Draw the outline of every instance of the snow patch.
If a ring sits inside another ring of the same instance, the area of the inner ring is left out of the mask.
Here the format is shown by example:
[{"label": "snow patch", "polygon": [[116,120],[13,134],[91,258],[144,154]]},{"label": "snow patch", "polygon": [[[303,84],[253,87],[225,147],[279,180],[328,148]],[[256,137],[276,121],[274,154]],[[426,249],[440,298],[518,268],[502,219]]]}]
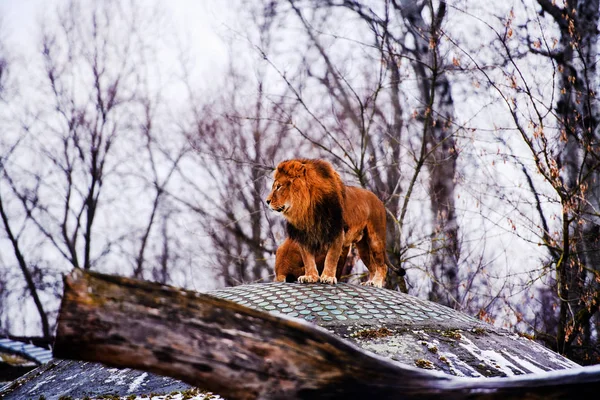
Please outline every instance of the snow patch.
[{"label": "snow patch", "polygon": [[[211,393],[207,392],[207,393],[198,394],[188,398],[189,394],[184,397],[184,395],[180,393],[174,394],[159,395],[149,396],[148,395],[140,396],[135,397],[135,400],[185,400],[225,400],[218,395]],[[120,397],[119,400],[131,400],[130,395],[125,397]]]},{"label": "snow patch", "polygon": [[28,393],[31,393],[37,389],[41,386],[49,382],[52,382],[55,375],[53,374],[51,374],[49,375],[43,379],[40,380],[40,382],[36,383],[33,388],[28,391]]},{"label": "snow patch", "polygon": [[106,383],[113,383],[117,385],[125,385],[130,379],[131,378],[126,375],[129,371],[129,369],[123,369],[112,368],[108,369],[108,371],[111,375],[103,382]]},{"label": "snow patch", "polygon": [[463,337],[459,345],[468,351],[473,356],[481,361],[485,366],[499,370],[506,374],[508,376],[515,376],[517,371],[524,374],[525,372],[508,360],[499,352],[492,350],[483,350],[478,347],[469,339],[463,336]]},{"label": "snow patch", "polygon": [[519,357],[515,354],[508,354],[508,352],[504,351],[508,356],[513,358],[524,368],[528,370],[533,373],[543,373],[548,372],[538,366],[540,365],[534,362],[536,361],[528,359]]},{"label": "snow patch", "polygon": [[473,368],[470,365],[459,359],[457,355],[453,353],[444,352],[439,354],[446,358],[450,364],[449,366],[450,370],[454,375],[462,377],[467,377],[462,371],[468,371],[470,377],[483,377],[483,375]]},{"label": "snow patch", "polygon": [[526,373],[520,367],[514,364],[501,354],[503,353],[492,350],[481,350],[481,359],[487,364],[492,366],[496,369],[500,370],[508,376],[513,376],[522,374]]},{"label": "snow patch", "polygon": [[144,372],[134,380],[131,383],[128,388],[128,393],[131,393],[139,388],[148,375],[148,373]]},{"label": "snow patch", "polygon": [[77,374],[67,377],[65,377],[64,380],[67,381],[71,380],[79,376],[81,374],[79,373],[75,373]]}]

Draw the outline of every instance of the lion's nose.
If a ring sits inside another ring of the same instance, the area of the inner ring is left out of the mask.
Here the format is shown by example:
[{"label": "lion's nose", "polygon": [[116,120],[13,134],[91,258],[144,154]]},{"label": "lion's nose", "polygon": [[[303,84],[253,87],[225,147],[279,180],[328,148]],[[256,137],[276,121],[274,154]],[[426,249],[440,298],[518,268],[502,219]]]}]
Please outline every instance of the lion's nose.
[{"label": "lion's nose", "polygon": [[271,201],[270,199],[266,199],[266,203],[269,205]]}]

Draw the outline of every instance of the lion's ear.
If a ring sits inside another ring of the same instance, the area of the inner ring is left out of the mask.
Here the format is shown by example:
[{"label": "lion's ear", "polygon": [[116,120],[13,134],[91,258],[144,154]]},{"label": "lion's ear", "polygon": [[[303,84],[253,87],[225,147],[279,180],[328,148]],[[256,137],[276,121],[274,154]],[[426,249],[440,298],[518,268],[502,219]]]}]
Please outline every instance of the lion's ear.
[{"label": "lion's ear", "polygon": [[303,177],[305,177],[307,173],[307,169],[305,164],[304,163],[300,163],[298,167],[298,176]]}]

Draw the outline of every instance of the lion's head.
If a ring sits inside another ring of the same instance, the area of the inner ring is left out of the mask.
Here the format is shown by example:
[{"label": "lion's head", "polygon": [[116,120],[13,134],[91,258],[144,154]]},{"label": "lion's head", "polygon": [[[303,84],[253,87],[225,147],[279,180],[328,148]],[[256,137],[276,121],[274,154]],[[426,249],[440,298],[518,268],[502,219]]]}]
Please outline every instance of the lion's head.
[{"label": "lion's head", "polygon": [[309,195],[306,189],[306,166],[300,160],[289,160],[280,163],[277,167],[274,174],[274,180],[271,191],[266,199],[267,203],[271,209],[277,212],[282,212],[286,217],[294,215],[298,208],[305,208]]},{"label": "lion's head", "polygon": [[281,212],[291,226],[288,226],[288,233],[298,228],[308,235],[321,235],[334,236],[333,232],[343,228],[343,203],[345,188],[338,174],[327,161],[315,159],[293,159],[280,162],[275,171],[273,186],[266,200],[271,209],[277,212]]}]

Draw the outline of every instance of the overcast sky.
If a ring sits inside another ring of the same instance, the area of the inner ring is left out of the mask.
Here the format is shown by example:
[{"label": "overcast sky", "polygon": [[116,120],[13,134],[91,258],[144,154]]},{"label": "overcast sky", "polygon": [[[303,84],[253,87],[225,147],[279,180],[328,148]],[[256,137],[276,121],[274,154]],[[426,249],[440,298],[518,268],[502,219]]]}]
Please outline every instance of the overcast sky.
[{"label": "overcast sky", "polygon": [[[167,11],[173,19],[173,26],[192,43],[191,49],[195,52],[194,56],[198,61],[198,67],[205,74],[209,73],[222,66],[226,56],[226,49],[224,44],[217,34],[223,27],[225,7],[224,2],[209,0],[157,0]],[[4,35],[11,43],[15,43],[24,51],[34,51],[39,40],[39,30],[40,22],[46,12],[54,12],[58,4],[67,4],[69,0],[0,0],[0,23],[2,27],[0,34]],[[150,3],[150,0],[143,0],[140,4]]]}]

